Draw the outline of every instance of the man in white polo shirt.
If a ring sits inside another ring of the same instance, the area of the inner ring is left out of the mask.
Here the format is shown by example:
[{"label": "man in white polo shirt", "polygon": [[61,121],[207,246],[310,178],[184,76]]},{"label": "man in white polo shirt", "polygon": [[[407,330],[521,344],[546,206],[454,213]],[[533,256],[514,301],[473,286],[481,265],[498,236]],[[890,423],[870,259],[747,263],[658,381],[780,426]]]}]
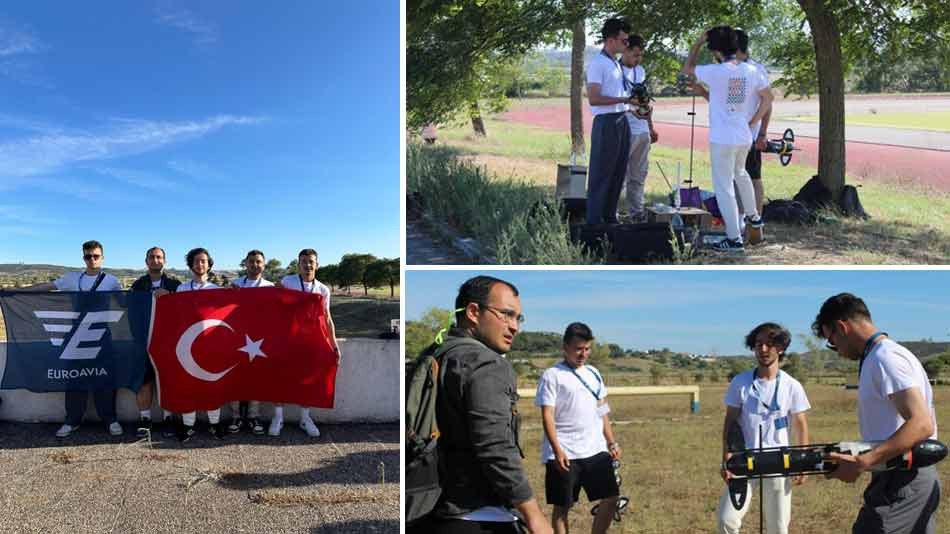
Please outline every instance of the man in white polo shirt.
[{"label": "man in white polo shirt", "polygon": [[622,19],[611,18],[605,21],[601,30],[603,48],[591,61],[586,70],[587,86],[587,95],[593,118],[588,179],[586,218],[588,224],[617,223],[617,208],[627,166],[630,133],[626,113],[629,96],[624,86],[623,69],[615,57],[626,49],[630,25]]},{"label": "man in white polo shirt", "polygon": [[[644,118],[635,112],[635,107],[631,106],[627,113],[627,118],[630,130],[630,145],[625,180],[627,215],[632,222],[640,222],[646,220],[644,209],[644,188],[649,166],[648,158],[651,144],[658,141],[658,135],[653,125],[651,112]],[[628,39],[628,44],[621,58],[627,92],[631,91],[634,85],[644,83],[646,74],[642,64],[645,42],[639,35],[630,35]]]},{"label": "man in white polo shirt", "polygon": [[[24,289],[35,291],[121,291],[122,287],[117,279],[112,275],[101,270],[104,257],[102,244],[95,240],[90,240],[82,244],[83,257],[87,269],[81,272],[67,272],[53,282],[39,283]],[[56,433],[57,437],[64,438],[80,427],[85,412],[89,391],[66,391],[65,396],[65,405],[66,413],[65,422]],[[98,416],[106,424],[111,435],[121,435],[123,430],[116,417],[115,407],[116,389],[103,389],[92,391]]]},{"label": "man in white polo shirt", "polygon": [[[870,467],[905,453],[922,440],[938,438],[932,390],[925,370],[915,355],[877,329],[863,300],[851,293],[842,293],[825,300],[812,326],[813,334],[827,340],[829,347],[845,358],[859,361],[858,415],[862,440],[883,442],[869,452],[856,456],[833,453],[831,458],[840,464],[829,476],[851,483]],[[941,489],[936,465],[904,471],[889,471],[872,473],[870,483],[864,493],[864,503],[853,526],[853,532],[935,534],[936,528],[935,513],[940,500]]]},{"label": "man in white polo shirt", "polygon": [[[330,301],[331,291],[327,286],[318,281],[315,277],[318,266],[317,251],[308,248],[300,251],[298,255],[298,274],[285,275],[278,284],[279,287],[310,293],[315,293],[323,295],[329,336],[336,355],[338,366],[342,358],[338,342],[335,333],[335,328],[330,311]],[[301,406],[299,426],[311,437],[319,437],[320,433],[311,416],[309,407]],[[274,415],[267,433],[272,436],[279,436],[283,425],[283,406],[275,403],[274,408]]]},{"label": "man in white polo shirt", "polygon": [[[746,346],[754,351],[758,364],[756,368],[739,374],[731,382],[725,396],[726,413],[723,428],[723,467],[720,474],[727,483],[733,476],[724,466],[731,456],[729,436],[734,424],[741,429],[745,449],[780,447],[792,444],[805,445],[810,443],[806,414],[810,406],[802,385],[790,375],[778,368],[792,339],[788,330],[778,324],[768,322],[756,326],[745,338]],[[791,515],[791,493],[792,479],[787,476],[754,480],[753,485],[762,484],[764,514],[766,530],[769,534],[787,534]],[[738,510],[732,505],[728,484],[723,490],[718,509],[718,532],[722,534],[739,534],[742,520],[749,508],[751,499],[747,498]],[[805,480],[801,474],[793,481],[797,486]],[[747,494],[751,494],[750,486],[746,486]]]},{"label": "man in white polo shirt", "polygon": [[[228,427],[229,433],[237,433],[243,428],[247,428],[257,435],[261,435],[265,432],[260,419],[260,401],[250,400],[252,401],[232,401],[230,404],[232,419]],[[273,283],[263,278],[263,273],[266,261],[264,253],[260,250],[254,249],[247,253],[244,261],[245,275],[237,278],[231,282],[231,287],[236,289],[247,288],[274,287]]]},{"label": "man in white polo shirt", "polygon": [[[735,188],[739,191],[744,211],[745,222],[754,228],[762,228],[762,220],[756,208],[754,192],[750,177],[745,169],[745,162],[752,140],[752,126],[760,121],[770,106],[774,97],[756,68],[737,59],[738,39],[736,31],[727,26],[719,26],[703,32],[692,47],[682,71],[691,82],[699,81],[709,86],[709,137],[713,182],[717,203],[726,227],[726,239],[715,245],[714,250],[729,252],[740,252],[744,250]],[[696,66],[696,60],[700,50],[706,42],[719,64]],[[753,102],[752,93],[758,93],[759,103],[750,117]]]},{"label": "man in white polo shirt", "polygon": [[600,501],[592,528],[593,534],[602,534],[607,531],[616,510],[619,488],[612,463],[621,457],[621,449],[614,439],[608,416],[609,408],[606,402],[607,389],[600,374],[594,366],[586,365],[594,338],[590,327],[577,321],[566,328],[563,338],[564,360],[545,371],[538,383],[535,405],[541,407],[544,435],[541,448],[541,459],[546,466],[545,485],[547,502],[553,505],[552,524],[555,534],[566,534],[568,530],[568,514],[583,487],[590,502]]}]

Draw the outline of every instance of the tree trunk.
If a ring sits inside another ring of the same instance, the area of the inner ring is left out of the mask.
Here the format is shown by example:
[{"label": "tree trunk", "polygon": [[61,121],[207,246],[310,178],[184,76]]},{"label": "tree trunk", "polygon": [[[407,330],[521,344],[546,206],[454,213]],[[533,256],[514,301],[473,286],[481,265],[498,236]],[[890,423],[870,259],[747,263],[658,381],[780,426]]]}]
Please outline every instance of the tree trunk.
[{"label": "tree trunk", "polygon": [[571,121],[571,134],[572,152],[578,156],[585,154],[586,150],[583,125],[583,109],[582,96],[584,72],[584,54],[586,47],[585,22],[582,15],[574,24],[572,31],[571,78],[570,103]]},{"label": "tree trunk", "polygon": [[390,281],[391,294],[391,298],[394,298],[394,285],[393,281]]},{"label": "tree trunk", "polygon": [[473,100],[470,104],[470,109],[471,123],[475,134],[482,137],[486,136],[486,132],[483,119],[480,112],[480,108],[477,100]]},{"label": "tree trunk", "polygon": [[845,183],[845,136],[844,79],[840,31],[834,14],[828,6],[826,0],[798,0],[808,19],[815,48],[819,91],[819,161],[818,170],[821,182],[833,193],[835,201],[839,199],[841,191]]}]

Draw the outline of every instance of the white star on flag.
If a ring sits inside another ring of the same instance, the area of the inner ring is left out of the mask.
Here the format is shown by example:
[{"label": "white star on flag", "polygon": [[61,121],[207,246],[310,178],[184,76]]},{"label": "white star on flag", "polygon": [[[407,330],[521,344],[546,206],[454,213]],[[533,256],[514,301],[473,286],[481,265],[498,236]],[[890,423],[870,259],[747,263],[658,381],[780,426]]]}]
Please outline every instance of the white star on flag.
[{"label": "white star on flag", "polygon": [[259,356],[263,358],[268,356],[262,352],[261,347],[263,340],[253,341],[246,333],[245,335],[246,345],[237,350],[248,353],[249,357],[249,361],[253,361],[255,357]]}]

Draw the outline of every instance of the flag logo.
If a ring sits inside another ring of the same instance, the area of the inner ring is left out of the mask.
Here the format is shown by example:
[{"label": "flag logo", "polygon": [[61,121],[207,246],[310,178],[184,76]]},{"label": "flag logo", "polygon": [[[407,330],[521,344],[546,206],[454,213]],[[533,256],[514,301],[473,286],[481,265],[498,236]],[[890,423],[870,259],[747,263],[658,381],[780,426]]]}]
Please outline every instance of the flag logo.
[{"label": "flag logo", "polygon": [[64,311],[34,311],[34,315],[40,320],[70,321],[67,325],[60,322],[43,322],[42,326],[47,333],[51,334],[50,343],[54,346],[62,346],[68,334],[73,331],[74,327],[72,323],[81,318],[59,358],[66,360],[79,360],[96,359],[101,349],[100,345],[79,347],[80,343],[98,343],[106,332],[105,328],[93,328],[94,324],[115,323],[121,320],[124,312],[119,310],[109,310],[83,313]]}]

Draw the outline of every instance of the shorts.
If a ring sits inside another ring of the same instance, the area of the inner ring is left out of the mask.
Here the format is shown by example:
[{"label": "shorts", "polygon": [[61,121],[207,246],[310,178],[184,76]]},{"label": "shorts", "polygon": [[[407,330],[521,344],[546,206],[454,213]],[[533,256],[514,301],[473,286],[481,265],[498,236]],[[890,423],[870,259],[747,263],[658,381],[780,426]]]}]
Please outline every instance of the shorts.
[{"label": "shorts", "polygon": [[761,180],[761,167],[762,163],[761,158],[761,152],[755,148],[755,144],[754,141],[748,153],[745,164],[745,168],[747,172],[752,180]]},{"label": "shorts", "polygon": [[558,469],[556,460],[551,460],[546,463],[545,486],[547,504],[563,507],[569,507],[578,501],[581,487],[585,490],[588,500],[592,502],[619,495],[619,486],[613,468],[613,460],[609,453],[603,452],[585,459],[571,460],[569,473],[563,473]]},{"label": "shorts", "polygon": [[145,359],[145,367],[146,367],[143,381],[143,385],[146,384],[154,384],[156,377],[155,370],[150,358]]}]

